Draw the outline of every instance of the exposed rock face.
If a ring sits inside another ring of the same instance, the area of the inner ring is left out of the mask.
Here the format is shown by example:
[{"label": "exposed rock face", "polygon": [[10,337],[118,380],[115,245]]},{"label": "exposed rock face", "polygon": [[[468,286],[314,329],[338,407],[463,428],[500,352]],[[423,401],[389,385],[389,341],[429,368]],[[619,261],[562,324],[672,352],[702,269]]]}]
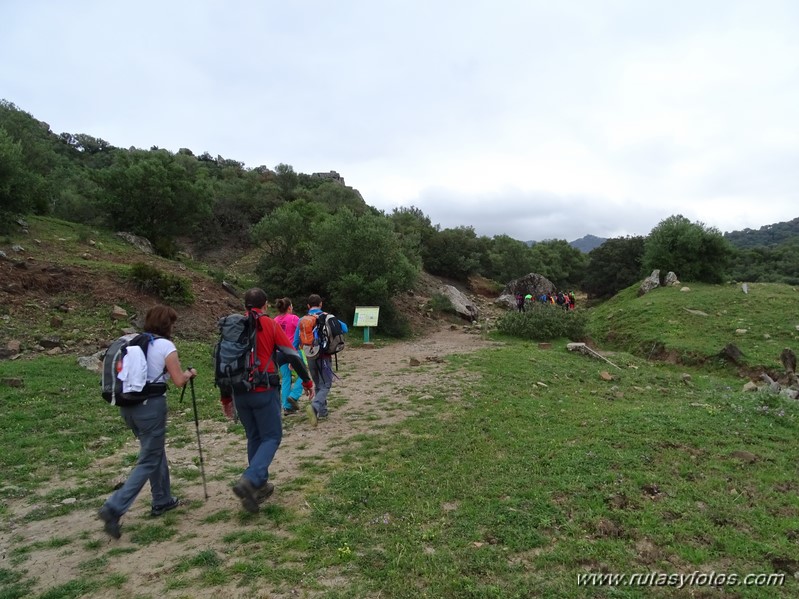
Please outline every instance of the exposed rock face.
[{"label": "exposed rock face", "polygon": [[141,251],[146,254],[153,254],[154,250],[150,241],[145,238],[137,236],[131,233],[125,232],[117,232],[116,235],[129,243]]},{"label": "exposed rock face", "polygon": [[456,288],[450,285],[443,285],[440,290],[441,294],[449,299],[458,315],[470,321],[476,320],[479,316],[479,312],[476,306],[461,292]]},{"label": "exposed rock face", "polygon": [[660,286],[660,271],[656,268],[642,283],[638,291],[638,297],[642,296],[656,288]]},{"label": "exposed rock face", "polygon": [[545,277],[539,274],[533,273],[528,274],[509,282],[503,289],[500,296],[494,302],[510,309],[516,309],[516,302],[515,298],[516,294],[526,295],[530,293],[534,297],[549,293],[555,293],[556,289],[555,285]]}]

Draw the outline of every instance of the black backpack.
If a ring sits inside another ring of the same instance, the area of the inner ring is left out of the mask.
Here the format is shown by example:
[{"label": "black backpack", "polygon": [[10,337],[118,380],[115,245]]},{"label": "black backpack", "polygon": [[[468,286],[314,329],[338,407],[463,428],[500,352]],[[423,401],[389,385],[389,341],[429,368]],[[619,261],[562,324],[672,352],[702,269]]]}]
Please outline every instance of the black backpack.
[{"label": "black backpack", "polygon": [[117,376],[122,370],[124,366],[129,347],[136,346],[141,349],[146,360],[148,350],[151,343],[156,339],[161,337],[149,333],[125,335],[114,341],[106,351],[104,356],[100,383],[101,383],[102,398],[112,405],[123,406],[132,406],[144,402],[147,398],[165,395],[167,388],[166,382],[147,382],[140,391],[132,392],[123,392],[123,382]]},{"label": "black backpack", "polygon": [[258,386],[268,387],[277,385],[274,374],[271,380],[265,369],[262,373],[259,368],[260,364],[256,350],[256,333],[260,326],[260,317],[250,311],[247,315],[233,314],[221,318],[218,322],[220,337],[214,349],[214,382],[224,396],[231,396],[238,393],[245,393]]},{"label": "black backpack", "polygon": [[322,313],[317,316],[316,332],[315,336],[319,342],[320,353],[330,355],[337,354],[345,348],[344,333],[341,323],[335,315],[327,313]]}]

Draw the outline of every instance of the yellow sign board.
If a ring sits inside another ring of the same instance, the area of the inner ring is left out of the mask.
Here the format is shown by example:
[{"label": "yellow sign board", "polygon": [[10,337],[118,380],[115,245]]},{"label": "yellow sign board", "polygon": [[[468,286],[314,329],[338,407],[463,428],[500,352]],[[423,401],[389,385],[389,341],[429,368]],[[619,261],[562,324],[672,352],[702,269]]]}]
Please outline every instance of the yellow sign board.
[{"label": "yellow sign board", "polygon": [[355,311],[353,326],[368,327],[377,326],[379,314],[379,306],[356,306]]}]

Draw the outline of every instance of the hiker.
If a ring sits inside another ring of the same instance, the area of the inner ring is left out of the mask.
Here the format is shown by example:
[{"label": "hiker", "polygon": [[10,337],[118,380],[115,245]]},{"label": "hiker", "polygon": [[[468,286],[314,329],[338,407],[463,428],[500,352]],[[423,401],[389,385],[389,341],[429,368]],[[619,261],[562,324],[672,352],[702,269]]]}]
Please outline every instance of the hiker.
[{"label": "hiker", "polygon": [[[165,441],[167,418],[167,403],[165,394],[147,398],[141,403],[129,406],[120,406],[120,415],[139,441],[140,449],[136,465],[123,485],[106,500],[98,514],[99,518],[104,521],[104,531],[117,540],[121,537],[120,519],[128,510],[149,479],[152,496],[151,516],[158,516],[179,506],[181,500],[171,495],[169,468],[165,450]],[[194,368],[182,369],[176,348],[171,339],[173,327],[178,315],[173,308],[158,304],[147,311],[144,324],[144,332],[159,336],[151,340],[146,355],[147,382],[170,379],[177,387],[182,387],[198,374]]]},{"label": "hiker", "polygon": [[[281,399],[284,416],[296,413],[299,409],[299,399],[302,394],[302,381],[298,376],[292,384],[292,368],[288,362],[282,363],[279,359],[279,369],[281,384]],[[283,330],[289,340],[293,340],[300,319],[293,311],[293,306],[290,298],[280,298],[275,302],[279,314],[273,319]]]},{"label": "hiker", "polygon": [[270,465],[282,440],[282,426],[278,371],[273,357],[278,348],[301,379],[303,388],[310,399],[314,397],[313,382],[304,363],[281,327],[264,313],[267,300],[265,292],[259,288],[252,288],[244,294],[245,309],[255,316],[257,324],[255,355],[257,372],[267,373],[269,383],[256,386],[250,391],[235,394],[234,403],[239,417],[244,427],[247,439],[248,467],[233,487],[233,492],[241,501],[243,508],[250,513],[259,512],[259,505],[274,492],[274,485],[268,481]]},{"label": "hiker", "polygon": [[[319,419],[328,418],[327,398],[331,388],[334,375],[331,365],[331,356],[320,352],[313,357],[306,350],[305,355],[307,359],[309,370],[314,383],[315,393],[312,403],[306,409],[312,426],[316,426]],[[322,298],[317,294],[311,294],[307,301],[308,313],[300,319],[300,323],[295,334],[294,345],[298,347],[308,345],[309,341],[308,337],[310,333],[312,341],[313,329],[316,324],[316,317],[322,313]],[[348,328],[345,322],[338,320],[344,333],[348,332]]]},{"label": "hiker", "polygon": [[517,293],[515,297],[518,312],[523,312],[525,309],[525,305],[524,307],[525,302],[523,294]]}]

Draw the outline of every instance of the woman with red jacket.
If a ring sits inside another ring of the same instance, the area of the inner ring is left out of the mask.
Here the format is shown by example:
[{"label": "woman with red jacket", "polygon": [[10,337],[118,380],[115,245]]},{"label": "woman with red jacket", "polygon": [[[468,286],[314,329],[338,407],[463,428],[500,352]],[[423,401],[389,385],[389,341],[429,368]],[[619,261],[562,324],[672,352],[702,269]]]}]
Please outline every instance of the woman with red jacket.
[{"label": "woman with red jacket", "polygon": [[263,289],[253,288],[244,294],[245,307],[255,318],[257,323],[256,344],[256,356],[261,383],[255,385],[251,391],[236,394],[234,400],[236,410],[245,430],[247,438],[248,467],[233,487],[233,492],[241,501],[243,508],[250,513],[258,512],[260,504],[273,493],[274,485],[268,481],[269,475],[268,471],[282,439],[281,399],[279,394],[280,382],[274,358],[275,350],[279,349],[303,381],[302,386],[310,400],[314,397],[313,384],[310,375],[298,352],[294,348],[282,328],[264,313],[267,298]]}]

